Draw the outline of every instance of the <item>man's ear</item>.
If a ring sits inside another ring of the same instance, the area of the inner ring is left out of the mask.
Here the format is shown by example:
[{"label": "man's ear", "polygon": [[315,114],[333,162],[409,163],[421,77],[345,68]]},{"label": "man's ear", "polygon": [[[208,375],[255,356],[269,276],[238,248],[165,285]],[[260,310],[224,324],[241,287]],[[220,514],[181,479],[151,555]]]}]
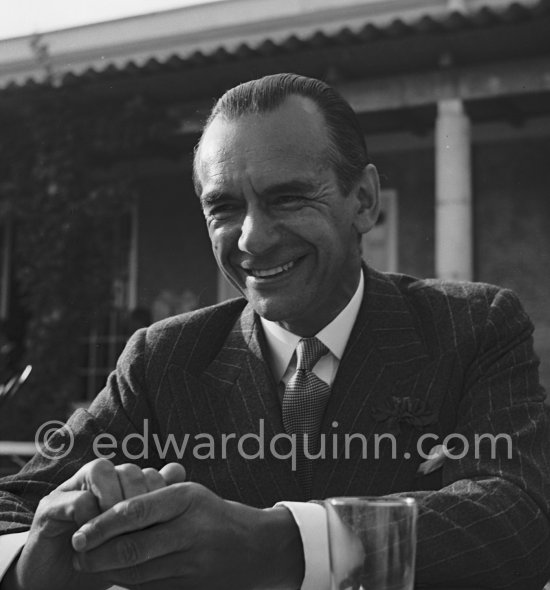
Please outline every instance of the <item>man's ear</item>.
[{"label": "man's ear", "polygon": [[374,165],[368,164],[363,171],[361,178],[355,190],[356,192],[355,197],[358,201],[358,205],[354,222],[354,226],[359,234],[364,234],[371,230],[378,218],[380,209],[380,189],[378,172]]}]

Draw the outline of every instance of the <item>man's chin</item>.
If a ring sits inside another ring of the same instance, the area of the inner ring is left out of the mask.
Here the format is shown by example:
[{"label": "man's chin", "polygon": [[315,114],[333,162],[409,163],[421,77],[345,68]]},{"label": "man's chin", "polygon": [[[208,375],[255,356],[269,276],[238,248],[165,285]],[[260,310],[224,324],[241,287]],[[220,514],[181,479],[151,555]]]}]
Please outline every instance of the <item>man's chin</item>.
[{"label": "man's chin", "polygon": [[306,303],[304,297],[299,300],[280,302],[269,301],[268,303],[265,299],[257,300],[249,300],[249,303],[256,313],[264,319],[270,321],[274,322],[288,331],[302,337],[309,337],[314,335],[320,330],[320,324],[317,315],[311,313],[313,306],[313,302]]},{"label": "man's chin", "polygon": [[269,298],[250,296],[247,292],[245,296],[256,313],[266,320],[276,322],[286,322],[296,315],[297,308],[296,304],[292,305],[288,302],[277,300],[279,298]]}]

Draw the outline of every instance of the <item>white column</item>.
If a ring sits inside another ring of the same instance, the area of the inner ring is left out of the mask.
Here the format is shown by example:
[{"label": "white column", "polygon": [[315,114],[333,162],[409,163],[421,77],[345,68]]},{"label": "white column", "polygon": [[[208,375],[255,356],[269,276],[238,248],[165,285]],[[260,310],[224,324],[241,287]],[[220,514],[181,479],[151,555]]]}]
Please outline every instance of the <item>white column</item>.
[{"label": "white column", "polygon": [[435,262],[437,278],[453,280],[472,280],[473,276],[472,185],[471,175],[470,122],[464,111],[462,101],[458,99],[449,99],[439,102],[435,133],[436,167],[436,212],[435,221],[436,225]]}]

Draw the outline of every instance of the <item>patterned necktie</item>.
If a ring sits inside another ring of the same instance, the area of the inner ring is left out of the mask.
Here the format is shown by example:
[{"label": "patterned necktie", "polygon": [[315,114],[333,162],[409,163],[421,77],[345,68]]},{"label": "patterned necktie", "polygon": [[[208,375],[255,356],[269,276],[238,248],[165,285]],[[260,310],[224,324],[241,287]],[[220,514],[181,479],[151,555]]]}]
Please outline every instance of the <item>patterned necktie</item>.
[{"label": "patterned necktie", "polygon": [[313,462],[305,456],[304,446],[310,456],[318,451],[320,430],[322,417],[330,394],[330,387],[311,371],[320,358],[328,352],[327,347],[315,337],[300,340],[296,348],[297,362],[296,371],[286,385],[282,405],[282,412],[283,424],[288,435],[296,434],[296,464],[298,479],[305,491],[309,493],[311,486],[313,466]]}]

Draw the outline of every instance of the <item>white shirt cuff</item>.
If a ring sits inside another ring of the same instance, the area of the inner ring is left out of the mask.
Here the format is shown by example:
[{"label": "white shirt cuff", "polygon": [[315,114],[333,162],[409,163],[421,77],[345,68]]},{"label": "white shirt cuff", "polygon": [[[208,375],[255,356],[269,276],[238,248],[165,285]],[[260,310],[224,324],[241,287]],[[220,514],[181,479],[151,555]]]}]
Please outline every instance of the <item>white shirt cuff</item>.
[{"label": "white shirt cuff", "polygon": [[294,502],[279,502],[274,506],[284,506],[291,512],[300,531],[304,553],[305,573],[301,590],[331,590],[330,575],[328,537],[325,508],[321,505],[316,503]]},{"label": "white shirt cuff", "polygon": [[19,555],[20,552],[26,542],[29,532],[24,530],[24,532],[7,534],[0,536],[0,581],[2,580],[5,574],[12,563]]}]

